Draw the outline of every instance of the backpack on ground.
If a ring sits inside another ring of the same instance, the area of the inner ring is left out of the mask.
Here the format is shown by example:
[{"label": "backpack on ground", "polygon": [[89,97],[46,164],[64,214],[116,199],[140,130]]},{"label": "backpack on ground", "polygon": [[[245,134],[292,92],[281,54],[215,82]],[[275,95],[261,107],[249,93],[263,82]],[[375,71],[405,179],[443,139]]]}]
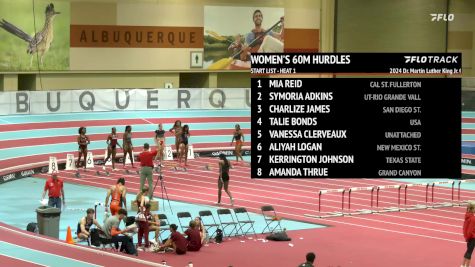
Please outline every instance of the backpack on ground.
[{"label": "backpack on ground", "polygon": [[221,243],[223,240],[223,233],[221,229],[217,229],[216,232],[215,242],[217,243]]},{"label": "backpack on ground", "polygon": [[91,245],[98,247],[102,246],[101,245],[99,233],[98,229],[94,228],[92,229],[90,229],[90,233]]},{"label": "backpack on ground", "polygon": [[291,238],[288,237],[285,231],[281,231],[283,232],[276,232],[271,234],[266,237],[267,240],[278,241],[291,241]]}]

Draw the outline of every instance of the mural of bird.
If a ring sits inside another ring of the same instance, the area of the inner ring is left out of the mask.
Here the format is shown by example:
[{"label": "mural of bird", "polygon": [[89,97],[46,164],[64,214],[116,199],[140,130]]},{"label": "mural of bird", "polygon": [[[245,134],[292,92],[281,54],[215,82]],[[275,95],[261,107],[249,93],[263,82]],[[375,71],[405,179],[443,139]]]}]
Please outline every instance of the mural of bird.
[{"label": "mural of bird", "polygon": [[51,2],[46,8],[45,13],[45,21],[44,26],[41,31],[37,32],[34,36],[31,36],[20,29],[14,25],[3,19],[0,22],[0,28],[2,28],[8,32],[20,38],[28,43],[27,53],[32,55],[30,62],[30,67],[32,66],[33,58],[34,53],[39,53],[40,57],[40,62],[43,66],[43,58],[45,54],[49,49],[53,40],[54,35],[53,24],[54,19],[56,15],[61,13],[54,10],[54,6]]}]

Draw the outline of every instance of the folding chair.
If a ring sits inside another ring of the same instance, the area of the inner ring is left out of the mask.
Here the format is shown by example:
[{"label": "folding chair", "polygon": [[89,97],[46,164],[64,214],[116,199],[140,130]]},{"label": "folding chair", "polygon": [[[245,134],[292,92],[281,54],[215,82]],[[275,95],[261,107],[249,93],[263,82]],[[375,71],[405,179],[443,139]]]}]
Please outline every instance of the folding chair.
[{"label": "folding chair", "polygon": [[[252,233],[256,238],[257,236],[256,232],[254,228],[254,222],[256,221],[251,220],[251,219],[245,207],[238,207],[240,208],[235,208],[233,209],[236,217],[237,223],[239,224],[239,228],[237,232],[241,231],[244,237],[247,233]],[[249,226],[245,232],[243,227],[246,225],[250,225]]]},{"label": "folding chair", "polygon": [[[208,235],[210,237],[208,238],[213,238],[213,236],[217,233],[217,229],[219,229],[220,224],[217,224],[213,215],[212,216],[212,212],[208,210],[204,210],[206,211],[199,211],[199,215],[201,218],[202,222],[206,229],[206,232],[209,233],[212,231],[210,229],[216,228],[212,234]],[[206,217],[210,217],[210,219],[205,219]]]},{"label": "folding chair", "polygon": [[[182,230],[182,232],[186,232],[184,231],[189,228],[189,222],[193,219],[190,213],[188,212],[178,212],[177,215],[180,226]],[[184,219],[189,218],[189,221],[188,219],[186,224],[184,224],[182,222],[182,220],[186,220]]]},{"label": "folding chair", "polygon": [[[221,225],[224,236],[230,237],[235,230],[237,235],[238,234],[237,229],[238,223],[234,221],[234,219],[230,210],[228,209],[219,209],[217,210],[218,218],[219,220]],[[232,226],[231,231],[227,236],[225,230],[228,226]],[[230,219],[231,220],[224,221],[220,218],[225,216],[229,215]]]},{"label": "folding chair", "polygon": [[100,231],[99,232],[99,239],[101,244],[101,248],[102,250],[106,250],[108,245],[109,247],[112,251],[117,252],[118,250],[119,245],[115,243],[110,239],[109,239],[105,236],[104,232]]},{"label": "folding chair", "polygon": [[[265,221],[266,225],[267,226],[263,229],[262,233],[264,233],[267,228],[271,234],[272,233],[277,229],[281,230],[282,232],[282,228],[280,224],[280,220],[281,220],[277,215],[273,207],[273,206],[268,205],[270,206],[263,206],[261,207],[261,211]],[[271,226],[273,223],[277,224],[273,227],[271,227]]]},{"label": "folding chair", "polygon": [[158,214],[158,218],[160,222],[160,227],[159,238],[162,242],[163,241],[162,236],[161,238],[162,233],[170,230],[169,225],[170,227],[170,224],[166,215],[164,214]]}]

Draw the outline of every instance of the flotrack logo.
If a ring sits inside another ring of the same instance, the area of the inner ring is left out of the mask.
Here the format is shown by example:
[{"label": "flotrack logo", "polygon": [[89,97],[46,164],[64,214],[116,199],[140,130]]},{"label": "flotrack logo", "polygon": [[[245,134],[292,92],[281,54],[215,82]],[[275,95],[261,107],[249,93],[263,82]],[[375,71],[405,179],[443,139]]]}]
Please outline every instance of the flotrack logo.
[{"label": "flotrack logo", "polygon": [[445,14],[441,13],[437,14],[438,13],[433,13],[429,15],[432,17],[431,21],[453,21],[454,19],[454,14]]},{"label": "flotrack logo", "polygon": [[21,177],[25,177],[35,174],[34,170],[28,170],[26,171],[22,171],[21,173]]},{"label": "flotrack logo", "polygon": [[11,174],[4,175],[2,178],[4,182],[6,182],[12,179],[16,178],[15,173],[11,173]]}]

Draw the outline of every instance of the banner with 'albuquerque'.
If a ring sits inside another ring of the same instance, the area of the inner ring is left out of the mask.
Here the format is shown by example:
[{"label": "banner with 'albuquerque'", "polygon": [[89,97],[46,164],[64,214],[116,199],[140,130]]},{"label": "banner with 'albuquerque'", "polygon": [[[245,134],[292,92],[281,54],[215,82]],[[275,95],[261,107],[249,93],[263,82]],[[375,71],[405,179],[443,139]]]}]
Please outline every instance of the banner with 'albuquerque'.
[{"label": "banner with 'albuquerque'", "polygon": [[182,109],[250,109],[250,88],[229,88],[225,89],[217,88],[212,89],[206,88],[193,88],[191,89],[112,89],[88,90],[35,91],[0,92],[0,115],[19,114],[36,114],[82,112],[86,112],[132,110],[159,110]]}]

